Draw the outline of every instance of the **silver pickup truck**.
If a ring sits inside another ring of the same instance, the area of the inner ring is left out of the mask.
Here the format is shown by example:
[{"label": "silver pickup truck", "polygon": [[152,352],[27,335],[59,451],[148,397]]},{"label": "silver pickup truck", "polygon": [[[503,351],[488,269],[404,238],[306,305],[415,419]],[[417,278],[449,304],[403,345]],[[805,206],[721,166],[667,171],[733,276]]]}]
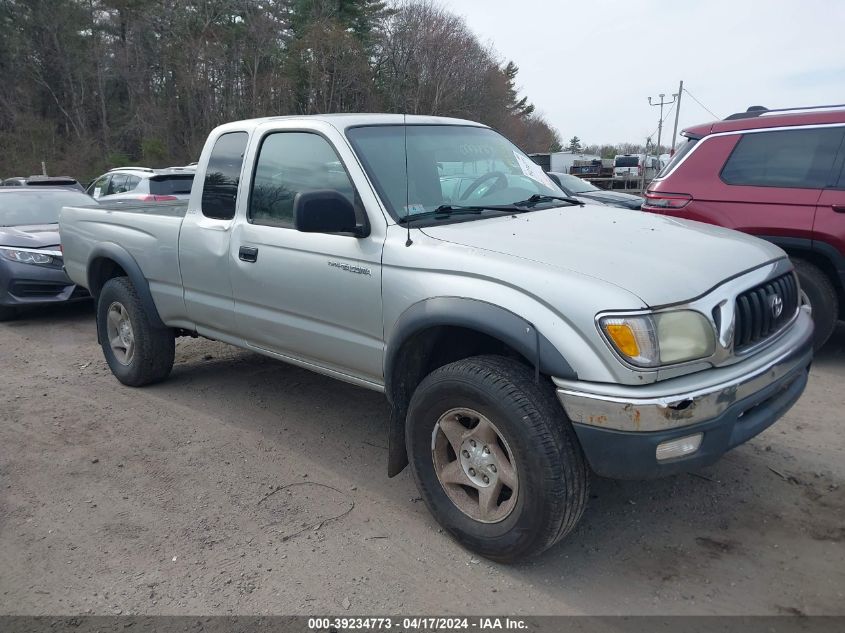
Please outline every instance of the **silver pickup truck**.
[{"label": "silver pickup truck", "polygon": [[419,491],[436,519],[465,546],[495,560],[512,561],[548,548],[575,527],[587,502],[590,473],[617,478],[650,478],[706,465],[771,425],[795,403],[807,384],[813,323],[787,256],[768,242],[717,227],[609,207],[585,206],[563,194],[527,156],[492,129],[469,121],[402,115],[335,115],[268,118],[230,123],[215,129],[205,143],[188,205],[65,207],[59,217],[66,272],[97,299],[97,333],[110,368],[120,382],[135,387],[164,379],[172,370],[175,336],[198,335],[254,351],[383,393],[391,405],[388,475],[395,475],[409,463]]}]

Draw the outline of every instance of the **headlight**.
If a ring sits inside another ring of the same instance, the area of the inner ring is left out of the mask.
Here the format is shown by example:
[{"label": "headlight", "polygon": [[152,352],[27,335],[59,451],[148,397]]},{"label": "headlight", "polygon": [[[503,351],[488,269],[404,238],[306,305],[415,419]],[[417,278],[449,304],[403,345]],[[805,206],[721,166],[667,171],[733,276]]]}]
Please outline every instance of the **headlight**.
[{"label": "headlight", "polygon": [[15,262],[27,264],[50,264],[53,260],[52,256],[44,252],[33,250],[6,248],[0,248],[0,257]]},{"label": "headlight", "polygon": [[680,310],[647,315],[625,316],[606,316],[599,319],[602,332],[617,352],[632,364],[644,367],[658,367],[708,357],[715,352],[715,334],[709,322],[701,313],[690,310]]}]

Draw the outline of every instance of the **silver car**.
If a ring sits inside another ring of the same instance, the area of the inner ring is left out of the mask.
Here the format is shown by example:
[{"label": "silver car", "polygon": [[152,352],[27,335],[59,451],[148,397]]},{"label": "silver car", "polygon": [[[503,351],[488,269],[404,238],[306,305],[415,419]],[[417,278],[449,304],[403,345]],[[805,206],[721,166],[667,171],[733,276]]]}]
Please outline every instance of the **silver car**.
[{"label": "silver car", "polygon": [[107,201],[130,200],[144,202],[155,202],[185,200],[189,198],[194,175],[196,170],[194,166],[155,169],[144,167],[127,167],[113,169],[92,181],[86,192],[98,201]]}]

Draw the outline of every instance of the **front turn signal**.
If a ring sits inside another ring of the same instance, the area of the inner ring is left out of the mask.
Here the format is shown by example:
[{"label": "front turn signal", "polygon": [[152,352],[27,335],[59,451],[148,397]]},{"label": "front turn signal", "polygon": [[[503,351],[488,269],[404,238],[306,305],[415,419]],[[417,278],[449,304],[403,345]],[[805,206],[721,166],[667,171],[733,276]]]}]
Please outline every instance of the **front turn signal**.
[{"label": "front turn signal", "polygon": [[605,325],[605,329],[609,337],[620,352],[631,359],[640,356],[640,352],[635,335],[630,326],[624,322],[619,324],[609,324]]}]

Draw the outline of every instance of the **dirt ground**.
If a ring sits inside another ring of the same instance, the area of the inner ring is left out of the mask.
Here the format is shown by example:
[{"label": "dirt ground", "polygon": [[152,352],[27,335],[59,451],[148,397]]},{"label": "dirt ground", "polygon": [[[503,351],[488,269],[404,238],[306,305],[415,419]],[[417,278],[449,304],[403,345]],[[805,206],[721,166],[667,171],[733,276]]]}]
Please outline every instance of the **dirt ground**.
[{"label": "dirt ground", "polygon": [[796,407],[775,426],[704,471],[646,483],[594,479],[589,507],[578,529],[554,549],[528,563],[507,567],[477,559],[441,532],[418,497],[408,471],[393,480],[385,477],[387,406],[380,395],[218,343],[179,339],[174,372],[166,383],[142,389],[123,388],[111,375],[96,344],[92,308],[84,304],[27,315],[0,328],[0,614],[338,614],[845,614],[845,326],[816,361],[808,389]]}]

